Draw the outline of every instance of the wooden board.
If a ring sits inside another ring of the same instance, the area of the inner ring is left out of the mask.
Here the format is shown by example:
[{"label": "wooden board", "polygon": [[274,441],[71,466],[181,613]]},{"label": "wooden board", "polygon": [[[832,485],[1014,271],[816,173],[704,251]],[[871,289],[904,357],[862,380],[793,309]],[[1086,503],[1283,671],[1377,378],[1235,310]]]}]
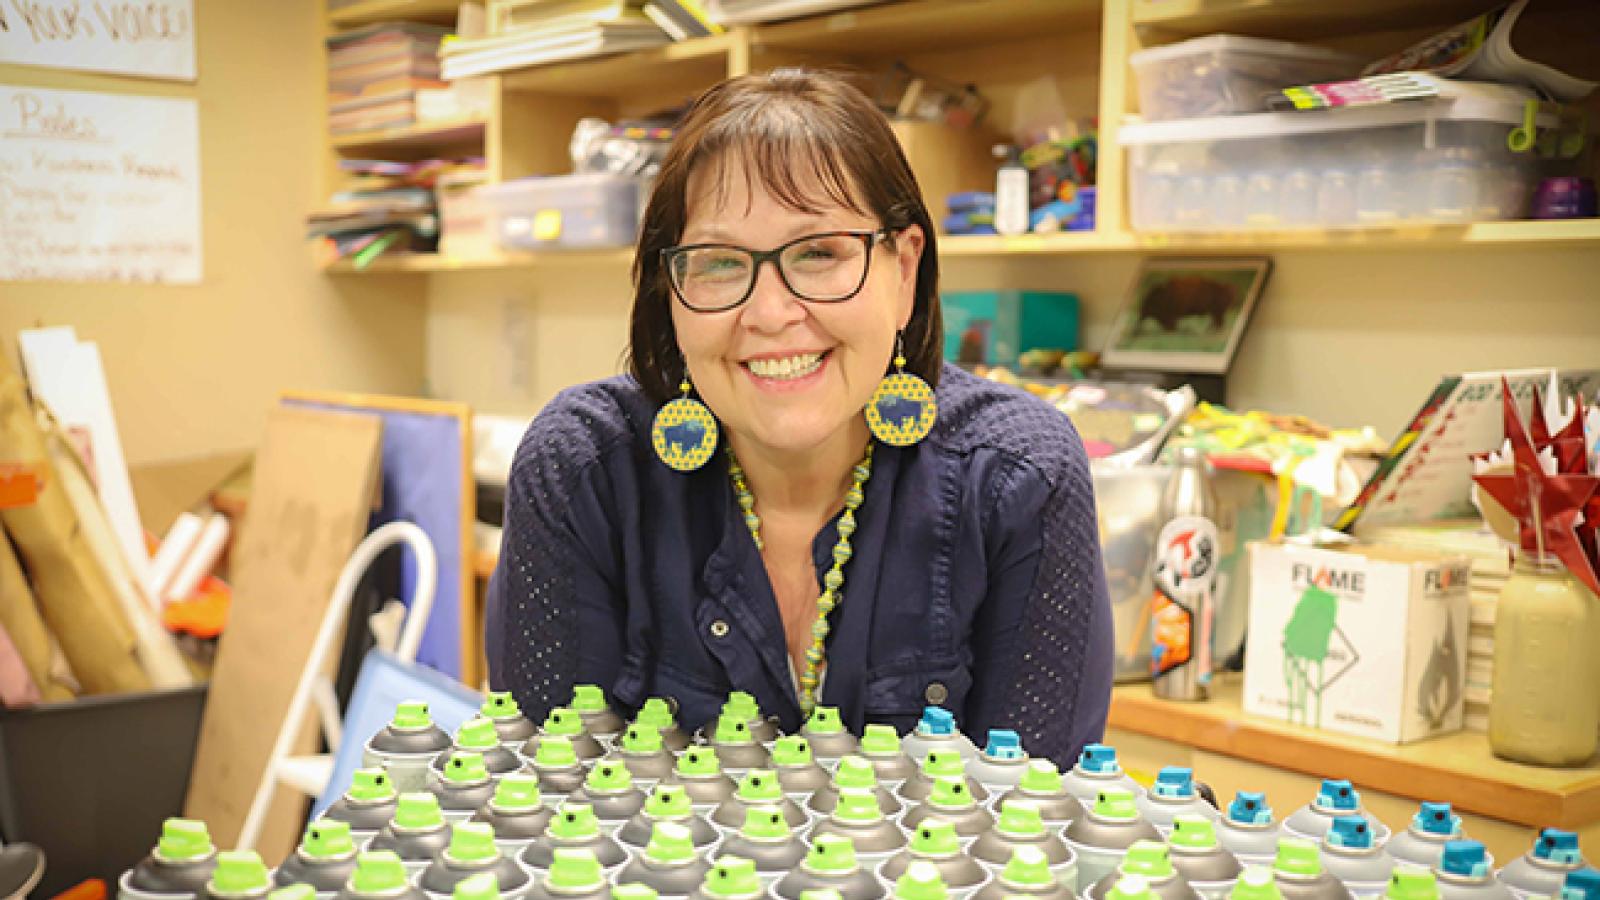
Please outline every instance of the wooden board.
[{"label": "wooden board", "polygon": [[1148,683],[1115,687],[1108,726],[1318,778],[1347,778],[1357,785],[1412,799],[1449,801],[1462,810],[1532,827],[1553,826],[1576,830],[1600,823],[1600,756],[1582,768],[1547,768],[1516,764],[1492,756],[1485,734],[1462,732],[1404,745],[1394,745],[1331,733],[1242,713],[1238,678],[1221,679],[1214,699],[1204,703],[1179,703],[1155,699]]},{"label": "wooden board", "polygon": [[[205,820],[218,846],[233,847],[340,570],[365,531],[378,472],[381,423],[377,418],[298,408],[275,407],[269,411],[265,433],[256,460],[252,498],[233,552],[233,597],[230,620],[220,643],[184,815]],[[282,859],[297,839],[305,811],[305,798],[280,790],[257,848],[266,860]],[[290,749],[296,753],[315,752],[315,728],[304,728],[304,744]]]}]

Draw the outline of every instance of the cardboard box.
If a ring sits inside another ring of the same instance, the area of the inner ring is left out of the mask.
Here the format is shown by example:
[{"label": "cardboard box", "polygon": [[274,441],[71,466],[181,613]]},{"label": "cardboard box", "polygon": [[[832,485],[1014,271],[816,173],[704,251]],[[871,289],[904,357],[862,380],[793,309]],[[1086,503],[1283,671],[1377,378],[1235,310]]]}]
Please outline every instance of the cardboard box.
[{"label": "cardboard box", "polygon": [[1470,614],[1470,560],[1466,557],[1366,546],[1332,550],[1255,543],[1251,545],[1251,598],[1244,687],[1244,711],[1353,735],[1401,744],[1461,729],[1467,642]]}]

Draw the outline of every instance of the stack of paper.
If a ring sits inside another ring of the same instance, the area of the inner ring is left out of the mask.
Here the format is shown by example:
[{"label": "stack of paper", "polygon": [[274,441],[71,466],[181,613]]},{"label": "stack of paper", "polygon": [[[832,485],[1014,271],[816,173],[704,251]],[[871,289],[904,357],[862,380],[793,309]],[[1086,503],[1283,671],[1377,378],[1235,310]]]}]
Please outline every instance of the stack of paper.
[{"label": "stack of paper", "polygon": [[436,27],[412,23],[384,23],[337,35],[326,40],[329,51],[330,132],[336,135],[410,125],[416,120],[415,97],[419,90],[445,88],[439,77],[438,47],[447,31]]},{"label": "stack of paper", "polygon": [[451,40],[441,50],[443,77],[448,80],[652,47],[671,41],[663,29],[643,14],[643,0],[505,0],[490,7],[491,33],[487,37]]},{"label": "stack of paper", "polygon": [[826,13],[874,4],[880,0],[708,0],[707,8],[712,18],[723,25],[739,25],[774,21]]},{"label": "stack of paper", "polygon": [[463,160],[427,160],[419,162],[396,162],[373,160],[342,160],[339,167],[349,176],[343,190],[333,195],[327,205],[307,216],[308,237],[321,240],[327,261],[351,257],[359,268],[385,252],[434,249],[439,230],[434,185],[446,174],[483,169],[482,159]]}]

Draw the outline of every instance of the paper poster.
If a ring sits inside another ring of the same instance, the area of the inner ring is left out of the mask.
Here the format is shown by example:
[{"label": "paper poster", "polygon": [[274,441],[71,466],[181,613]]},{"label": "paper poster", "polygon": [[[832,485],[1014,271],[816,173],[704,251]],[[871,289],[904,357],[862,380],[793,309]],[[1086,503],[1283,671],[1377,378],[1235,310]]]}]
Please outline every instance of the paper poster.
[{"label": "paper poster", "polygon": [[0,281],[33,280],[194,284],[201,278],[200,188],[198,107],[194,100],[0,86],[0,231]]},{"label": "paper poster", "polygon": [[193,0],[141,0],[137,2],[113,2],[109,0],[0,0],[0,63],[6,63],[149,77],[193,82],[196,77],[195,32]]}]

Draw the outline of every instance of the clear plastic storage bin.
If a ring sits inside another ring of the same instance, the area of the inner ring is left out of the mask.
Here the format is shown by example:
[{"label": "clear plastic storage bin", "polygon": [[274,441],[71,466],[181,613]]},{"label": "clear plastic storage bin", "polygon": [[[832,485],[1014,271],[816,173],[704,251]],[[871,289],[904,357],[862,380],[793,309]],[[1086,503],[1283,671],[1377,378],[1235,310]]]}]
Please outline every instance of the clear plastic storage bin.
[{"label": "clear plastic storage bin", "polygon": [[586,248],[630,246],[635,242],[639,212],[639,185],[636,179],[607,173],[592,173],[519,179],[481,188],[497,212],[497,234],[501,246],[512,249]]},{"label": "clear plastic storage bin", "polygon": [[[1130,152],[1130,200],[1135,231],[1206,232],[1258,229],[1351,228],[1514,219],[1523,216],[1538,174],[1535,156],[1508,150],[1508,134],[1523,123],[1524,96],[1515,89],[1493,87],[1471,96],[1314,112],[1288,112],[1129,125],[1119,131],[1119,140]],[[1554,119],[1546,116],[1539,125],[1553,125]]]},{"label": "clear plastic storage bin", "polygon": [[1138,82],[1141,114],[1146,121],[1156,121],[1251,113],[1264,111],[1264,96],[1287,87],[1344,80],[1355,77],[1361,68],[1360,59],[1318,47],[1230,35],[1214,35],[1139,51],[1129,57]]}]

